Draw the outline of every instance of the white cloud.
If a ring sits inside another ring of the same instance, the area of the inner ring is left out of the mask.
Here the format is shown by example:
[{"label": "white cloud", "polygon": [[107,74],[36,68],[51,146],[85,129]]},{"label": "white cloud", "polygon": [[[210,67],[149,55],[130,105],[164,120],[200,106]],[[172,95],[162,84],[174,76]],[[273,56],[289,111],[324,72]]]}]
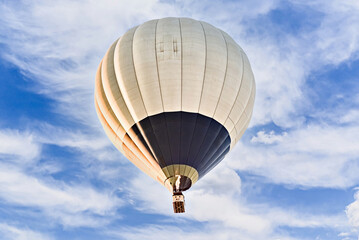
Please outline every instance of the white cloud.
[{"label": "white cloud", "polygon": [[247,171],[262,176],[275,183],[279,183],[299,185],[309,187],[334,187],[343,188],[355,185],[359,180],[358,174],[359,169],[356,163],[359,155],[359,144],[357,136],[359,135],[359,129],[356,125],[343,127],[333,126],[309,125],[309,126],[288,132],[288,135],[282,137],[282,141],[276,143],[272,145],[265,145],[239,142],[227,159],[229,165],[235,169],[242,171]]},{"label": "white cloud", "polygon": [[244,240],[262,239],[279,240],[277,239],[286,240],[296,240],[283,234],[279,235],[267,235],[263,233],[259,232],[255,235],[257,236],[248,235],[236,229],[230,228],[226,228],[219,224],[207,226],[203,229],[191,229],[191,227],[187,227],[185,232],[182,228],[170,226],[151,225],[140,228],[130,227],[132,228],[126,228],[115,231],[108,231],[107,233],[109,236],[126,239],[127,240],[143,239],[154,240],[163,240],[173,238],[174,235],[179,238],[183,239],[194,240],[203,240],[201,239],[216,240],[218,239],[225,240],[239,239]]},{"label": "white cloud", "polygon": [[[319,15],[318,26],[308,29],[304,32],[294,27],[293,29],[299,33],[285,33],[281,26],[272,25],[269,20],[265,28],[247,21],[246,25],[234,26],[231,30],[234,34],[235,39],[240,43],[249,57],[257,83],[257,91],[254,112],[251,126],[265,124],[273,121],[277,125],[283,127],[297,127],[303,125],[305,114],[312,113],[313,109],[310,98],[304,93],[307,88],[311,90],[312,86],[306,85],[306,81],[312,72],[324,70],[339,64],[353,61],[359,57],[359,34],[357,30],[359,26],[359,10],[353,1],[331,1],[329,5],[326,1],[319,0],[310,2],[292,1],[294,8],[302,9],[303,13],[308,10],[314,12]],[[258,30],[253,34],[245,35],[246,31],[252,32],[253,27]],[[277,36],[278,31],[281,35]],[[336,88],[331,90],[335,92]]]},{"label": "white cloud", "polygon": [[31,230],[27,228],[20,228],[6,224],[7,223],[0,223],[0,229],[1,239],[4,240],[50,240],[55,238],[50,237],[49,235]]},{"label": "white cloud", "polygon": [[[36,143],[32,134],[30,133],[17,131],[17,130],[4,129],[0,131],[0,158],[9,159],[10,157],[12,161],[16,161],[17,158],[21,158],[22,164],[27,164],[33,160],[33,159],[38,158],[41,152],[41,144]],[[15,154],[16,158],[12,157]]]},{"label": "white cloud", "polygon": [[346,208],[346,213],[350,223],[352,227],[358,231],[359,231],[359,190],[357,193],[356,191],[355,197],[354,195],[355,200],[353,203],[349,204]]},{"label": "white cloud", "polygon": [[358,124],[359,122],[359,110],[356,109],[352,109],[343,116],[339,119],[340,123],[344,123],[349,124],[347,123],[354,124]]},{"label": "white cloud", "polygon": [[108,191],[100,192],[89,186],[73,185],[66,184],[62,182],[51,179],[41,179],[30,176],[8,165],[0,164],[0,197],[10,205],[29,207],[42,210],[45,215],[57,220],[66,226],[93,226],[102,225],[105,221],[97,217],[105,216],[110,217],[113,215],[113,210],[120,206],[124,203],[118,198]]},{"label": "white cloud", "polygon": [[[128,190],[130,193],[129,197],[134,200],[135,207],[143,212],[161,214],[170,218],[165,222],[182,222],[186,224],[186,220],[193,220],[207,224],[203,225],[210,229],[203,230],[201,236],[202,238],[214,239],[218,238],[218,229],[227,234],[227,238],[224,237],[219,239],[232,239],[235,233],[245,239],[283,239],[282,237],[274,238],[279,233],[283,234],[283,231],[277,231],[281,227],[314,228],[332,228],[340,230],[346,229],[345,215],[341,213],[337,215],[313,214],[309,212],[299,211],[295,208],[282,208],[263,203],[253,203],[247,202],[241,194],[240,186],[241,181],[238,175],[225,164],[221,164],[192,187],[190,191],[184,193],[186,201],[186,213],[183,215],[175,215],[172,213],[171,194],[167,192],[164,187],[153,181],[146,181],[147,177],[143,175],[133,181]],[[145,230],[141,231],[134,230],[138,235],[149,233],[151,228],[159,228],[154,225]],[[129,233],[122,233],[126,240]],[[188,236],[184,233],[178,233],[182,236]],[[196,236],[196,231],[189,235]],[[216,228],[211,229],[214,225]],[[166,235],[166,231],[162,234]]]},{"label": "white cloud", "polygon": [[285,132],[281,135],[276,135],[274,131],[269,131],[271,132],[267,133],[264,131],[259,131],[258,133],[257,131],[257,136],[252,137],[251,142],[252,143],[258,143],[271,144],[283,141],[283,138],[288,134]]},{"label": "white cloud", "polygon": [[[275,228],[282,225],[300,227],[335,227],[342,219],[336,216],[313,216],[267,206],[249,206],[242,202],[240,192],[241,181],[233,169],[251,172],[266,177],[269,181],[311,187],[348,187],[358,182],[356,161],[358,154],[358,128],[354,126],[344,127],[321,125],[304,126],[304,115],[309,111],[310,100],[303,93],[307,77],[314,71],[330,65],[336,65],[356,58],[358,50],[358,9],[356,1],[331,1],[292,2],[318,11],[322,14],[319,26],[299,36],[287,34],[279,42],[270,30],[252,35],[247,30],[253,29],[252,20],[278,7],[279,1],[249,1],[229,4],[224,2],[215,4],[211,1],[176,1],[170,4],[155,0],[145,1],[59,1],[24,1],[23,5],[8,2],[0,4],[0,41],[7,47],[2,56],[18,67],[36,83],[33,90],[54,99],[58,104],[54,111],[89,127],[90,135],[80,131],[70,131],[47,125],[37,131],[35,141],[33,135],[13,132],[0,135],[11,147],[0,147],[0,152],[21,158],[35,159],[39,154],[42,144],[53,144],[79,149],[101,159],[114,159],[113,154],[103,150],[108,144],[103,137],[96,138],[99,127],[93,105],[93,89],[95,72],[98,64],[110,44],[130,27],[153,18],[159,18],[169,15],[184,15],[208,21],[230,33],[240,44],[249,55],[257,82],[257,96],[252,126],[273,122],[279,126],[289,128],[287,134],[279,135],[259,131],[251,143],[239,143],[231,157],[198,183],[187,195],[187,214],[178,218],[221,224],[227,230],[223,232],[211,230],[205,236],[215,239],[233,239],[243,235],[242,239],[254,239],[252,234],[257,234],[255,239],[292,239],[284,236],[276,236]],[[107,192],[99,192],[88,186],[76,186],[52,180],[32,177],[17,169],[3,165],[0,169],[0,197],[10,204],[33,207],[42,209],[46,216],[59,221],[66,226],[94,226],[104,224],[103,220],[92,215],[109,216],[121,201]],[[135,190],[126,191],[135,207],[143,211],[169,215],[172,210],[170,194],[147,177],[141,175],[131,183]],[[180,232],[189,239],[203,239],[203,232],[185,233],[175,228],[168,231],[155,226],[150,228],[133,230],[136,234],[124,231],[123,236],[127,239],[150,238],[149,231],[153,231],[158,236],[173,236],[174,231]],[[104,165],[96,168],[98,176],[116,176],[118,170]],[[342,118],[342,123],[355,123],[355,110]],[[19,144],[21,137],[25,139],[23,145]],[[269,143],[269,146],[254,143]],[[222,177],[217,180],[215,173]],[[18,146],[28,146],[24,150]]]}]

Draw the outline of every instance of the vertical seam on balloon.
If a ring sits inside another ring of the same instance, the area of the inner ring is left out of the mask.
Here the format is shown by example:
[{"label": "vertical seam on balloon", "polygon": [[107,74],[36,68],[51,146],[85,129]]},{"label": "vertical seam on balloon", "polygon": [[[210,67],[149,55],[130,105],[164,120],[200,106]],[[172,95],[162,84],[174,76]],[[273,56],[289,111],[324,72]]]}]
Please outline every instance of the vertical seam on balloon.
[{"label": "vertical seam on balloon", "polygon": [[[244,131],[240,137],[238,136],[242,133],[240,132],[244,129],[245,131],[248,126],[251,118],[253,114],[253,109],[248,116],[246,112],[245,111],[244,109],[244,113],[247,118],[247,119],[245,123],[241,129],[240,128],[239,134],[238,132],[235,139],[235,143],[234,141],[233,146],[239,141],[241,137],[244,133]],[[255,93],[255,88],[254,90],[255,83],[254,79],[252,79],[252,83],[251,96],[253,92],[254,95]],[[248,106],[249,102],[249,100],[248,99],[248,103],[245,108]],[[235,128],[236,126],[237,125],[239,121],[235,124]],[[231,146],[232,148],[232,143]],[[237,131],[237,128],[236,129]]]},{"label": "vertical seam on balloon", "polygon": [[[134,40],[135,34],[137,31],[138,27],[137,27],[134,32],[132,37],[131,46],[132,63],[137,86],[141,99],[142,103],[143,103],[143,107],[145,111],[146,115],[147,118],[148,115],[147,110],[145,106],[145,103],[144,103],[141,91],[137,78],[136,70],[134,62],[134,46],[133,42]],[[139,122],[143,119],[138,119],[138,123]]]},{"label": "vertical seam on balloon", "polygon": [[[244,110],[241,116],[243,116],[243,113],[246,117],[248,121],[248,115],[244,112],[246,111]],[[241,118],[238,118],[240,119],[236,122],[235,127],[237,131],[236,125],[240,122]],[[248,104],[245,106],[245,109],[247,108]],[[239,132],[244,128],[242,127]],[[236,137],[237,139],[237,134]]]},{"label": "vertical seam on balloon", "polygon": [[[181,118],[179,132],[179,148],[181,152],[181,147],[182,145],[181,140],[182,140],[181,136],[182,126],[182,107],[183,95],[182,97],[183,91],[183,57],[183,46],[182,33],[181,18],[179,18],[179,25],[180,29],[181,43],[180,47],[181,49],[181,112],[180,114]],[[180,151],[178,157],[178,162],[180,162],[180,155],[181,157]]]},{"label": "vertical seam on balloon", "polygon": [[[173,164],[172,158],[172,154],[170,141],[169,136],[168,126],[167,122],[166,113],[164,113],[165,122],[166,128],[166,134],[168,142],[169,147],[170,157],[171,158],[169,162],[172,163],[169,165],[173,165]],[[175,166],[173,166],[173,170],[175,170],[174,167]]]},{"label": "vertical seam on balloon", "polygon": [[208,48],[207,45],[207,39],[205,31],[203,25],[201,21],[198,22],[201,24],[201,25],[203,32],[205,40],[205,63],[203,76],[202,87],[201,93],[200,100],[198,107],[198,113],[199,113],[202,100],[204,85],[206,75],[207,63],[207,52]]},{"label": "vertical seam on balloon", "polygon": [[169,165],[173,165],[172,156],[171,146],[169,137],[168,126],[167,122],[166,113],[164,113],[165,122],[166,128],[166,134],[168,142],[169,147],[170,157],[171,159],[170,160],[171,164]]},{"label": "vertical seam on balloon", "polygon": [[[199,160],[197,158],[200,151],[204,142],[204,140],[207,136],[207,134],[212,122],[211,122],[208,127],[206,133],[206,135],[205,135],[198,152],[195,158],[197,162],[197,166],[199,169],[201,162],[202,164],[203,160],[207,154],[208,152],[208,151],[215,141],[221,132],[221,129],[222,128],[224,127],[219,123],[218,124],[222,126],[220,127],[217,134],[215,138],[214,137],[212,142],[210,142],[210,145],[208,149]],[[212,121],[215,121],[213,118]]]},{"label": "vertical seam on balloon", "polygon": [[225,74],[222,86],[220,95],[219,96],[217,104],[214,112],[212,118],[215,116],[219,103],[220,102],[224,87],[227,75],[228,65],[228,45],[226,40],[224,36],[222,31],[218,29],[220,32],[223,38],[226,45],[226,52],[227,56],[226,67]]},{"label": "vertical seam on balloon", "polygon": [[[245,111],[245,110],[249,104],[249,101],[251,96],[250,94],[250,96],[245,107],[243,112],[247,118],[247,120],[245,124],[244,123],[244,127],[247,123],[248,121],[249,123],[252,114],[252,110],[250,116],[247,115]],[[251,94],[252,94],[253,90],[253,84],[252,82]],[[236,126],[240,120],[240,118],[235,125]],[[239,132],[239,133],[243,130],[243,126]],[[236,138],[237,140],[237,135]]]},{"label": "vertical seam on balloon", "polygon": [[[239,135],[244,128],[246,130],[247,126],[248,127],[252,114],[252,112],[249,116],[249,118],[247,115],[247,120],[243,127],[242,126],[241,131],[239,131]],[[236,136],[236,139],[233,146],[240,140],[241,136],[239,138],[237,137],[240,135]],[[245,131],[244,131],[242,135],[243,135]]]},{"label": "vertical seam on balloon", "polygon": [[[203,171],[203,167],[207,165],[205,164],[208,164],[213,157],[219,149],[225,142],[227,138],[228,137],[229,137],[228,131],[224,128],[227,133],[226,137],[222,139],[222,140],[219,145],[219,146],[214,152],[209,155],[208,156],[208,152],[204,155],[203,159],[205,159],[205,161],[201,161],[202,166],[200,168],[200,165],[198,171]],[[220,131],[218,135],[217,135],[215,140],[214,143],[220,135],[221,131]]]},{"label": "vertical seam on balloon", "polygon": [[[109,87],[110,91],[110,93],[112,96],[115,105],[118,106],[118,101],[121,97],[123,99],[119,84],[118,84],[116,72],[114,66],[113,67],[115,81],[114,82],[116,85],[120,94],[120,97],[116,99],[114,96],[112,87]],[[105,90],[104,86],[104,82],[101,74],[101,81],[103,90],[109,105],[116,118],[116,119],[122,127],[124,126],[122,122],[121,124],[121,120],[122,118],[117,116],[116,112],[113,111],[111,104],[109,100],[109,97]],[[123,37],[121,37],[115,41],[115,46],[113,50],[113,57],[114,57],[117,44],[121,39]],[[133,118],[131,115],[126,104],[125,103],[125,107],[130,117],[134,124],[134,122]],[[123,117],[127,123],[126,125],[130,125],[128,119],[128,118]],[[108,78],[107,81],[110,86],[110,78]],[[113,64],[114,59],[111,59],[111,60]],[[125,132],[127,133],[126,129]],[[108,59],[107,62],[109,62]],[[116,132],[118,130],[117,128]],[[123,115],[125,115],[124,113]]]},{"label": "vertical seam on balloon", "polygon": [[206,131],[204,135],[200,145],[198,149],[198,151],[195,157],[194,156],[194,161],[196,161],[199,153],[201,149],[205,139],[206,139],[208,132],[209,129],[211,125],[211,122],[210,122],[207,127]]},{"label": "vertical seam on balloon", "polygon": [[[250,89],[251,93],[246,103],[244,108],[243,113],[245,113],[245,109],[246,109],[249,103],[250,98],[252,94],[254,80],[252,78],[251,80],[252,84],[251,85],[251,91]],[[240,117],[239,120],[236,122],[235,127],[237,125],[240,120]],[[244,52],[243,54],[245,54]],[[244,65],[244,62],[243,63]]]},{"label": "vertical seam on balloon", "polygon": [[[242,72],[240,85],[238,90],[237,95],[233,104],[230,111],[228,116],[225,122],[224,122],[225,124],[228,119],[230,119],[232,121],[233,125],[234,123],[230,117],[230,116],[237,101],[240,91],[242,87],[244,72],[244,62],[242,53],[241,52],[242,68]],[[229,133],[234,129],[232,129],[228,131]],[[237,135],[237,130],[236,133]],[[244,109],[243,110],[244,112]]]},{"label": "vertical seam on balloon", "polygon": [[164,106],[162,94],[160,78],[159,73],[158,63],[157,54],[157,28],[159,20],[157,20],[155,28],[155,54],[156,64],[157,74],[159,86],[161,100],[162,108],[163,113],[164,111]]},{"label": "vertical seam on balloon", "polygon": [[[100,76],[100,80],[98,81],[102,82],[99,84],[100,90],[100,94],[102,95],[101,99],[103,100],[105,106],[103,106],[109,113],[118,125],[115,131],[114,126],[111,126],[109,118],[107,115],[105,116],[104,111],[100,109],[106,121],[110,127],[118,137],[122,140],[117,134],[118,129],[121,127],[121,124],[116,117],[112,109],[106,94],[103,87],[103,83],[102,76]],[[104,62],[101,62],[101,69],[103,65],[102,63]],[[102,72],[102,69],[99,70]],[[106,116],[108,117],[106,119]],[[109,109],[106,109],[107,108]],[[125,133],[126,135],[126,132]]]},{"label": "vertical seam on balloon", "polygon": [[[197,121],[199,113],[198,113],[194,116],[196,116],[196,118],[194,126],[191,137],[190,147],[192,145],[194,133],[197,125]],[[187,166],[190,150],[190,148],[187,153],[187,157],[185,163]]]},{"label": "vertical seam on balloon", "polygon": [[[230,146],[228,146],[216,160],[217,161],[213,161],[210,165],[209,164],[207,168],[203,170],[203,174],[201,175],[201,179],[204,176],[216,166],[223,160],[226,155],[230,150]],[[228,152],[226,154],[226,152],[228,148]],[[217,160],[220,159],[219,161]]]},{"label": "vertical seam on balloon", "polygon": [[179,24],[180,35],[181,43],[180,47],[181,49],[181,112],[182,110],[183,98],[182,93],[183,95],[183,49],[182,32],[181,22],[180,18],[178,18]]}]

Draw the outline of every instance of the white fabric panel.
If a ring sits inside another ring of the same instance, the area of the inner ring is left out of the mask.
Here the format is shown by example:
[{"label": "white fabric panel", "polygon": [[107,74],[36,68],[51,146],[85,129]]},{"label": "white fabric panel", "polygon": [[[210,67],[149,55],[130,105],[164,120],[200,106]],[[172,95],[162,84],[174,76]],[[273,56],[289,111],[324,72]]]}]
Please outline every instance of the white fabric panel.
[{"label": "white fabric panel", "polygon": [[[238,91],[236,99],[232,107],[231,111],[225,124],[226,126],[227,121],[231,120],[236,123],[239,119],[243,113],[246,105],[247,106],[249,100],[252,89],[252,88],[254,81],[252,73],[247,56],[241,51],[242,55],[243,63],[242,79],[239,91]],[[232,128],[228,128],[230,133],[232,130]]]},{"label": "white fabric panel", "polygon": [[163,112],[163,108],[162,99],[158,77],[157,65],[156,56],[156,28],[158,20],[153,20],[145,23],[139,26],[136,31],[134,36],[133,43],[133,55],[135,70],[136,68],[137,79],[146,110],[149,116],[157,114]]},{"label": "white fabric panel", "polygon": [[107,99],[103,88],[101,76],[103,61],[99,65],[96,76],[95,91],[95,100],[98,105],[99,108],[103,114],[106,121],[120,139],[123,140],[124,136],[126,133],[122,126],[115,115],[110,106]]},{"label": "white fabric panel", "polygon": [[209,117],[213,117],[218,100],[220,95],[224,80],[225,76],[227,61],[227,49],[225,41],[222,35],[220,30],[205,22],[201,22],[206,36],[207,51],[206,52],[206,61],[205,76],[202,93],[199,111],[201,114]]},{"label": "white fabric panel", "polygon": [[[107,52],[103,59],[102,66],[101,74],[103,89],[109,104],[116,117],[126,132],[134,123],[133,119],[129,111],[120,91],[116,77],[114,66],[114,51],[118,40],[116,40]],[[121,139],[124,136],[120,136]]]},{"label": "white fabric panel", "polygon": [[[226,122],[225,123],[226,128],[229,134],[230,133],[232,132],[228,131],[228,129],[232,129],[232,131],[235,127],[235,123],[234,120],[233,122],[231,118],[227,118]],[[236,136],[235,134],[234,137]],[[231,139],[232,141],[232,138]]]},{"label": "white fabric panel", "polygon": [[158,67],[160,84],[163,103],[164,111],[168,112],[173,111],[181,111],[181,38],[179,20],[178,18],[165,18],[159,20],[157,24],[156,41],[156,50]]},{"label": "white fabric panel", "polygon": [[246,130],[250,122],[251,116],[251,115],[246,118],[247,119],[243,126],[242,127],[239,131],[236,137],[233,141],[231,141],[230,149],[232,149],[235,145],[241,138]]},{"label": "white fabric panel", "polygon": [[236,43],[227,34],[222,32],[223,35],[226,41],[228,52],[228,60],[226,73],[225,80],[222,90],[221,95],[217,104],[216,110],[213,118],[219,122],[230,132],[231,129],[228,129],[229,126],[227,126],[224,124],[229,114],[234,103],[240,86],[243,66],[242,58],[240,49],[238,48]]},{"label": "white fabric panel", "polygon": [[253,110],[255,98],[256,86],[255,88],[255,83],[253,80],[253,86],[251,90],[251,94],[248,102],[247,107],[245,110],[245,112],[248,116],[251,115]]},{"label": "white fabric panel", "polygon": [[133,37],[137,27],[131,29],[123,35],[116,45],[114,56],[114,63],[117,80],[123,97],[135,123],[136,123],[148,116],[144,105],[140,90],[138,85],[136,73],[133,62]]},{"label": "white fabric panel", "polygon": [[238,135],[241,131],[243,127],[247,123],[248,119],[248,115],[244,112],[243,113],[238,121],[239,122],[236,122],[235,126],[230,133],[231,143],[237,142],[236,141]]},{"label": "white fabric panel", "polygon": [[[249,123],[252,113],[254,103],[255,93],[255,88],[256,87],[252,88],[251,96],[250,96],[245,108],[244,112],[242,113],[240,118],[239,119],[237,123],[236,121],[235,128],[230,132],[231,142],[231,148],[233,143],[234,145],[240,139],[247,127]],[[253,86],[255,86],[254,83]]]},{"label": "white fabric panel", "polygon": [[202,90],[204,76],[206,57],[206,45],[204,31],[200,22],[192,19],[186,18],[181,18],[180,20],[182,37],[182,111],[191,112],[198,112]]}]

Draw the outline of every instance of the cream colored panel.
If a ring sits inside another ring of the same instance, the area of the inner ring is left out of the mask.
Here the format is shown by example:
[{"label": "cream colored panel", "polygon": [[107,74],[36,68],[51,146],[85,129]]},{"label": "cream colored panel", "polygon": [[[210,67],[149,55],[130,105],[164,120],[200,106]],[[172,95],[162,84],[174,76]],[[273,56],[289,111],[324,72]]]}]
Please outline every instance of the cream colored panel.
[{"label": "cream colored panel", "polygon": [[162,98],[160,88],[158,77],[157,65],[156,58],[156,28],[158,20],[153,20],[140,25],[137,29],[134,36],[133,43],[133,55],[135,70],[136,68],[137,79],[141,93],[147,112],[149,116],[157,114],[163,112]]},{"label": "cream colored panel", "polygon": [[180,165],[178,164],[174,164],[173,167],[174,167],[174,171],[175,175],[180,175]]},{"label": "cream colored panel", "polygon": [[101,71],[103,63],[102,61],[98,68],[96,76],[95,91],[95,98],[100,110],[103,113],[104,117],[109,125],[120,139],[123,140],[123,138],[126,133],[124,129],[116,117],[111,108],[111,107],[108,102],[102,85],[101,73]]},{"label": "cream colored panel", "polygon": [[235,143],[237,143],[240,139],[246,130],[250,122],[251,116],[253,115],[251,115],[247,117],[247,121],[238,134],[236,138]]},{"label": "cream colored panel", "polygon": [[243,127],[246,123],[248,119],[248,116],[244,111],[241,116],[237,122],[236,121],[235,128],[230,132],[232,133],[233,131],[234,133],[233,137],[231,133],[231,141],[232,143],[237,137],[237,136],[242,129]]},{"label": "cream colored panel", "polygon": [[111,141],[118,150],[122,153],[123,153],[122,145],[123,143],[118,137],[112,129],[106,120],[101,110],[97,101],[97,99],[95,99],[95,105],[97,114],[100,121],[106,134]]},{"label": "cream colored panel", "polygon": [[180,175],[181,173],[183,175],[185,172],[186,166],[187,166],[189,165],[179,164],[180,171]]},{"label": "cream colored panel", "polygon": [[225,80],[219,101],[217,105],[215,113],[213,118],[222,124],[227,129],[229,133],[231,129],[230,129],[224,124],[226,120],[235,101],[241,82],[243,63],[240,49],[238,48],[236,43],[227,34],[223,33],[223,35],[226,41],[228,50],[228,60],[227,69],[226,73]]},{"label": "cream colored panel", "polygon": [[166,167],[162,169],[164,174],[165,174],[165,175],[167,179],[170,175],[171,176],[167,167]]},{"label": "cream colored panel", "polygon": [[206,45],[204,31],[200,22],[192,19],[184,18],[180,19],[182,38],[182,111],[191,112],[198,112],[202,90],[205,69],[206,55]]},{"label": "cream colored panel", "polygon": [[156,50],[160,84],[163,103],[164,111],[181,111],[181,39],[179,22],[179,18],[165,18],[159,20],[157,25],[156,38]]},{"label": "cream colored panel", "polygon": [[197,182],[199,174],[198,176],[198,174],[197,170],[193,168],[191,168],[189,175],[190,180],[191,178],[192,184],[193,185]]},{"label": "cream colored panel", "polygon": [[185,176],[189,176],[190,170],[191,172],[192,167],[188,166],[190,165],[185,165],[185,170],[183,175]]},{"label": "cream colored panel", "polygon": [[[180,164],[174,164],[166,167],[162,168],[162,170],[165,174],[167,179],[165,180],[172,180],[172,184],[174,183],[173,180],[177,180],[172,177],[175,177],[179,175],[185,176],[190,178],[192,182],[192,186],[198,179],[198,173],[196,169],[188,165]],[[188,169],[187,171],[185,170]]]},{"label": "cream colored panel", "polygon": [[199,111],[199,113],[209,117],[213,117],[217,103],[219,99],[225,76],[227,61],[227,51],[226,44],[220,30],[205,22],[201,22],[206,36],[207,51],[206,52],[206,60],[205,77],[204,82]]},{"label": "cream colored panel", "polygon": [[[146,174],[148,175],[157,181],[158,181],[157,176],[158,178],[159,174],[155,172],[150,168],[144,164],[141,160],[139,160],[136,156],[116,135],[106,121],[97,103],[97,101],[95,101],[96,110],[101,123],[107,135],[116,148],[128,159],[137,167]],[[159,183],[163,184],[163,181]]]},{"label": "cream colored panel", "polygon": [[114,64],[114,52],[117,42],[116,40],[109,49],[103,59],[101,75],[102,77],[102,82],[103,88],[107,98],[112,110],[116,116],[118,120],[126,131],[135,123],[131,115],[123,98],[120,90],[118,84],[115,73]]},{"label": "cream colored panel", "polygon": [[235,126],[235,122],[230,118],[227,118],[226,122],[225,123],[226,128],[229,133],[232,131],[228,131],[228,129],[232,130]]},{"label": "cream colored panel", "polygon": [[[172,187],[169,183],[165,183],[166,177],[160,168],[154,168],[147,163],[147,164],[142,160],[137,157],[117,136],[113,131],[103,115],[100,108],[99,107],[97,100],[95,100],[95,105],[97,114],[104,129],[107,135],[116,148],[129,160],[138,168],[143,172],[154,179],[155,180],[166,187],[171,193],[173,191]],[[134,145],[131,146],[135,147]]]},{"label": "cream colored panel", "polygon": [[231,141],[231,149],[238,141],[238,137],[242,131],[243,129],[247,127],[247,123],[249,122],[249,117],[244,113],[243,113],[240,118],[236,125],[235,124],[235,128],[231,131],[230,135]]},{"label": "cream colored panel", "polygon": [[233,147],[235,143],[237,143],[245,131],[249,124],[251,117],[254,103],[255,95],[255,86],[253,81],[253,87],[251,93],[251,95],[244,111],[236,124],[234,129],[232,130],[230,134],[231,140],[231,148]]},{"label": "cream colored panel", "polygon": [[123,141],[126,146],[135,154],[140,161],[153,171],[156,172],[162,173],[164,177],[164,175],[161,169],[158,164],[159,163],[155,163],[149,159],[146,158],[146,157],[133,141],[128,135],[126,135]]},{"label": "cream colored panel", "polygon": [[[226,122],[225,125],[226,126],[227,120],[228,122],[230,118],[231,120],[236,123],[244,112],[245,106],[247,106],[248,101],[249,101],[252,90],[254,83],[253,75],[247,58],[243,52],[242,51],[243,65],[243,72],[242,79],[239,91],[238,91],[236,99]],[[230,133],[232,131],[232,127],[228,127]]]},{"label": "cream colored panel", "polygon": [[238,134],[237,133],[236,128],[233,128],[233,129],[230,133],[229,135],[231,140],[230,149],[232,149],[237,142],[236,139]]},{"label": "cream colored panel", "polygon": [[115,49],[114,58],[114,63],[117,80],[123,97],[128,108],[128,109],[132,116],[135,123],[136,123],[148,116],[143,102],[140,90],[138,84],[135,70],[133,62],[133,56],[132,52],[133,44],[133,36],[137,28],[133,28],[124,34],[118,42]]},{"label": "cream colored panel", "polygon": [[245,110],[245,112],[248,116],[251,115],[253,110],[255,98],[255,84],[253,81],[253,86],[249,100],[247,106]]},{"label": "cream colored panel", "polygon": [[132,128],[127,132],[127,133],[133,143],[136,144],[137,147],[146,158],[147,160],[156,170],[161,171],[161,168],[157,162],[153,157],[146,147],[139,138]]}]

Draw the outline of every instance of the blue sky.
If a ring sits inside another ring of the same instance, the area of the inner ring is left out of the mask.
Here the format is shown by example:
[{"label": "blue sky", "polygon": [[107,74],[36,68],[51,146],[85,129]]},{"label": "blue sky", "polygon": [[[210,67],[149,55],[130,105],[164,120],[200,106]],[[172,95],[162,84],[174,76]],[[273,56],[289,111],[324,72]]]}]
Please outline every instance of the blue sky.
[{"label": "blue sky", "polygon": [[[275,0],[211,1],[177,0],[167,1],[145,0],[119,1],[110,0],[14,1],[0,0],[0,201],[0,240],[117,239],[167,239],[176,234],[181,239],[212,239],[329,240],[334,239],[359,240],[359,2],[355,0],[339,0],[285,1]],[[242,47],[250,59],[257,85],[256,100],[251,124],[242,139],[224,161],[186,193],[186,214],[174,215],[171,208],[171,197],[165,189],[135,168],[113,147],[105,135],[95,113],[93,92],[96,69],[110,44],[130,28],[148,20],[168,16],[189,17],[211,23],[229,33]]]}]

